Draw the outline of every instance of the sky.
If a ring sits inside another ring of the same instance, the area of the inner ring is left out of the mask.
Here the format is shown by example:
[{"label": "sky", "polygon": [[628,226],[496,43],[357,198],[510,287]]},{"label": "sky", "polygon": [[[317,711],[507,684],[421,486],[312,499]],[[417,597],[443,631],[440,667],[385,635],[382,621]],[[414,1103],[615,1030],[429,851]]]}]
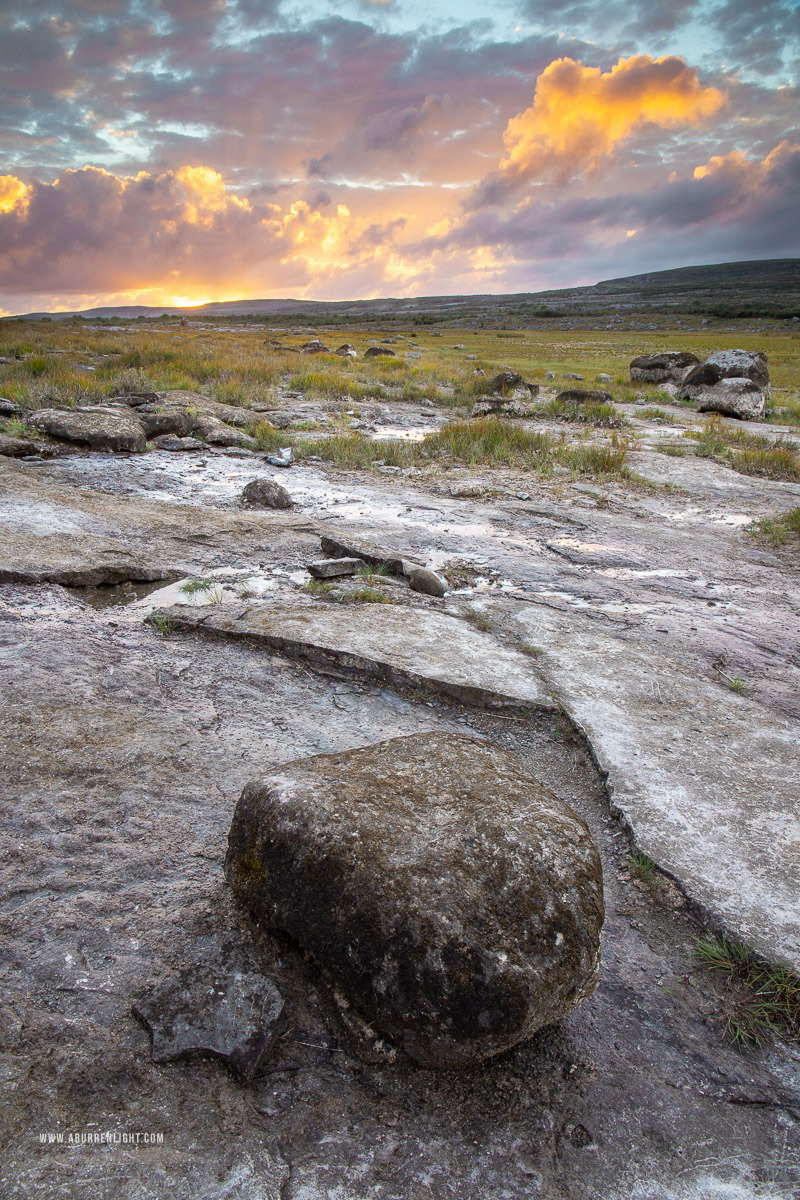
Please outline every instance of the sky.
[{"label": "sky", "polygon": [[260,297],[324,299],[535,291],[685,265],[800,255],[800,0],[498,0],[491,6],[472,0],[172,0],[0,0],[0,314],[75,309],[107,304],[175,305]]}]

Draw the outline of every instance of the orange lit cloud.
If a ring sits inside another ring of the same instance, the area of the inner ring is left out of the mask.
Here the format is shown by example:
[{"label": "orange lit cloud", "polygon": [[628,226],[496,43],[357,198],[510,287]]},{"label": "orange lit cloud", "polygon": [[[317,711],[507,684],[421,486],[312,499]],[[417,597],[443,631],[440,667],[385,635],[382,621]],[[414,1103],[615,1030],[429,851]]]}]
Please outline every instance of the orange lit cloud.
[{"label": "orange lit cloud", "polygon": [[620,61],[607,73],[566,57],[552,62],[538,77],[533,105],[509,120],[504,135],[506,151],[497,171],[484,180],[478,192],[478,203],[496,203],[527,181],[553,180],[562,184],[579,170],[591,170],[612,156],[617,146],[645,125],[667,128],[704,122],[718,112],[725,100],[724,94],[714,87],[702,87],[697,75],[681,58],[638,55]]}]

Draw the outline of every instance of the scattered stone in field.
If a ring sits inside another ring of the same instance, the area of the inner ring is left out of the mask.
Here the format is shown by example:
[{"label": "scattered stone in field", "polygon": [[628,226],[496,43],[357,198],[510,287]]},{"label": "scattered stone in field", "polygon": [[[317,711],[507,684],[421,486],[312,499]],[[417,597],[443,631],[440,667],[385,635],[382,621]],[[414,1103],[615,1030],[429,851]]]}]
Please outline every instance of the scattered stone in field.
[{"label": "scattered stone in field", "polygon": [[282,486],[272,479],[265,477],[253,480],[244,487],[242,494],[242,501],[252,507],[258,508],[287,509],[292,507],[293,502],[289,494]]},{"label": "scattered stone in field", "polygon": [[714,386],[696,388],[694,397],[699,412],[715,412],[742,420],[757,420],[764,415],[766,401],[763,390],[752,380],[744,378],[722,378]]},{"label": "scattered stone in field", "polygon": [[292,422],[292,418],[289,413],[281,411],[274,411],[269,414],[268,423],[276,429],[285,429],[289,427]]},{"label": "scattered stone in field", "polygon": [[476,361],[478,357],[478,356],[473,354],[469,354],[467,355],[466,356],[466,361]]},{"label": "scattered stone in field", "polygon": [[512,397],[504,397],[500,395],[484,396],[478,398],[473,405],[471,416],[477,418],[490,415],[512,417],[524,417],[531,416],[534,411],[531,405],[516,398],[516,394]]},{"label": "scattered stone in field", "polygon": [[351,576],[357,573],[364,566],[364,562],[361,558],[349,557],[347,558],[332,558],[317,560],[306,565],[308,570],[314,578],[322,579],[345,576]]},{"label": "scattered stone in field", "polygon": [[192,431],[198,431],[209,444],[232,448],[255,449],[255,443],[253,439],[214,416],[207,413],[199,413],[192,420]]},{"label": "scattered stone in field", "polygon": [[344,343],[335,350],[334,354],[340,357],[347,358],[358,358],[358,352],[352,344]]},{"label": "scattered stone in field", "polygon": [[455,344],[452,348],[456,350],[462,351],[467,349],[467,346],[463,344]]},{"label": "scattered stone in field", "polygon": [[172,434],[182,437],[189,435],[193,424],[192,419],[185,410],[177,408],[168,411],[138,414],[149,440],[165,434]]},{"label": "scattered stone in field", "polygon": [[596,382],[612,382],[612,378],[609,374],[605,373],[600,373],[596,375]]},{"label": "scattered stone in field", "polygon": [[450,485],[449,490],[450,495],[457,498],[477,498],[483,496],[487,490],[486,485],[467,482],[465,483],[454,483]]},{"label": "scattered stone in field", "polygon": [[666,351],[654,354],[638,356],[631,361],[629,369],[631,381],[658,383],[669,382],[680,383],[688,371],[699,363],[697,355],[687,352]]},{"label": "scattered stone in field", "polygon": [[766,355],[762,352],[751,352],[739,349],[717,351],[687,373],[683,379],[680,390],[681,397],[699,401],[700,411],[715,411],[742,419],[757,419],[762,416],[771,395]]},{"label": "scattered stone in field", "polygon": [[331,353],[330,348],[325,345],[320,339],[312,339],[302,345],[301,349],[302,353],[308,354],[327,353]]},{"label": "scattered stone in field", "polygon": [[133,1005],[132,1012],[152,1033],[152,1060],[158,1064],[196,1053],[209,1053],[222,1058],[233,1074],[243,1083],[249,1083],[277,1036],[285,1026],[282,997],[272,980],[258,972],[233,970],[221,963],[209,965],[196,964],[161,982],[148,995]]},{"label": "scattered stone in field", "polygon": [[21,415],[22,411],[21,407],[10,399],[6,398],[0,397],[0,416],[7,417],[17,417]]},{"label": "scattered stone in field", "polygon": [[280,448],[276,453],[266,454],[264,457],[264,461],[273,466],[281,468],[287,468],[291,466],[293,459],[293,452],[291,447]]},{"label": "scattered stone in field", "polygon": [[570,372],[566,372],[568,373],[563,373],[562,378],[571,380],[582,381],[584,378],[582,374]]},{"label": "scattered stone in field", "polygon": [[374,358],[380,356],[387,356],[396,357],[395,352],[387,347],[375,345],[368,348],[364,354],[364,358]]},{"label": "scattered stone in field", "polygon": [[90,446],[94,449],[128,453],[142,453],[146,447],[145,431],[139,418],[125,408],[106,406],[87,406],[73,409],[45,409],[31,415],[30,424],[37,429],[57,439]]},{"label": "scattered stone in field", "polygon": [[178,453],[182,452],[191,453],[201,451],[206,448],[206,444],[201,440],[191,437],[180,437],[173,434],[164,434],[152,439],[152,445],[161,450]]},{"label": "scattered stone in field", "polygon": [[313,957],[368,1025],[397,1043],[418,1064],[428,1067],[468,1067],[531,1037],[539,1028],[562,1018],[591,994],[597,981],[604,910],[600,857],[584,822],[528,772],[515,756],[488,743],[447,731],[393,739],[370,747],[296,761],[245,786],[229,834],[226,874],[237,896],[267,928],[284,932]]},{"label": "scattered stone in field", "polygon": [[404,575],[403,563],[411,561],[404,558],[397,552],[355,536],[342,535],[338,538],[324,533],[321,537],[321,545],[324,555],[333,558],[357,558],[373,567],[385,567],[391,574],[400,576]]},{"label": "scattered stone in field", "polygon": [[472,378],[485,378],[485,371],[480,368],[475,368],[472,372]]},{"label": "scattered stone in field", "polygon": [[523,395],[527,392],[531,395],[537,395],[539,388],[537,384],[527,383],[521,374],[508,370],[503,370],[491,380],[489,386],[491,393],[507,397],[515,394]]},{"label": "scattered stone in field", "polygon": [[556,402],[576,404],[583,403],[606,404],[613,404],[613,398],[609,393],[598,390],[587,390],[571,389],[559,393],[556,397]]},{"label": "scattered stone in field", "polygon": [[437,597],[443,597],[447,590],[447,582],[441,575],[425,567],[410,564],[406,564],[405,575],[412,590],[419,593]]},{"label": "scattered stone in field", "polygon": [[555,379],[555,373],[552,371],[545,371],[544,375],[545,379],[551,381]]}]

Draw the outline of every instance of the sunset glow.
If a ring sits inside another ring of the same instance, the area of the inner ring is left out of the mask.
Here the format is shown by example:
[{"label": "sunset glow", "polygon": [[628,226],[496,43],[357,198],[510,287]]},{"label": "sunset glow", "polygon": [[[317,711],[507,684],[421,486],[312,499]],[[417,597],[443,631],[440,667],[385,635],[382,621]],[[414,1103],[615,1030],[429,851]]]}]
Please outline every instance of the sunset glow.
[{"label": "sunset glow", "polygon": [[147,0],[125,11],[84,0],[61,0],[35,9],[14,0],[0,13],[0,53],[3,58],[3,170],[0,180],[0,309],[81,308],[91,299],[138,295],[166,305],[248,297],[344,298],[362,296],[534,290],[689,263],[794,255],[800,168],[792,55],[798,53],[793,0],[767,0],[773,41],[764,15],[756,38],[734,38],[741,2],[635,6],[627,22],[614,10],[598,40],[599,6],[573,4],[553,24],[538,0],[505,5],[477,24],[446,3],[426,14],[427,26],[401,4],[351,6],[337,15],[275,3]]}]

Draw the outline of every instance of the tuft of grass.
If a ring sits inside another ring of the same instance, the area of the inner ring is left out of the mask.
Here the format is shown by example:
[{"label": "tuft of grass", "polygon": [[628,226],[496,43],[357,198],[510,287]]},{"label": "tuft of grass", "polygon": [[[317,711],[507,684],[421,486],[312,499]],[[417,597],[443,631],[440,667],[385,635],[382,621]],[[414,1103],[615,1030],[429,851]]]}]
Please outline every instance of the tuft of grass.
[{"label": "tuft of grass", "polygon": [[359,567],[356,573],[361,578],[365,579],[370,586],[377,580],[388,577],[390,573],[389,568],[383,564],[373,567],[365,563],[363,566]]},{"label": "tuft of grass", "polygon": [[157,613],[152,615],[148,618],[148,622],[159,633],[163,636],[167,636],[171,634],[175,631],[173,621],[163,614]]},{"label": "tuft of grass", "polygon": [[523,642],[519,646],[520,651],[525,654],[532,657],[537,658],[543,655],[545,652],[544,648],[527,642]]},{"label": "tuft of grass", "polygon": [[215,586],[215,580],[209,578],[193,577],[181,584],[179,590],[187,595],[191,595],[200,592],[206,592]]},{"label": "tuft of grass", "polygon": [[554,399],[537,410],[537,415],[560,421],[590,425],[596,427],[621,428],[625,423],[624,418],[612,404],[595,402],[575,403]]},{"label": "tuft of grass", "polygon": [[699,969],[706,969],[724,976],[729,1007],[722,1019],[723,1035],[740,1049],[756,1049],[776,1035],[792,1041],[800,1040],[800,980],[784,967],[771,965],[759,958],[743,943],[720,936],[710,935],[695,942],[695,956]]},{"label": "tuft of grass", "polygon": [[475,628],[484,632],[489,632],[493,630],[493,623],[486,613],[472,605],[464,605],[460,611],[460,616]]},{"label": "tuft of grass", "polygon": [[678,424],[677,418],[663,409],[656,407],[646,407],[636,416],[668,424]]},{"label": "tuft of grass", "polygon": [[21,438],[27,438],[35,436],[37,431],[26,425],[25,421],[19,418],[9,418],[2,427],[2,431],[10,437]]},{"label": "tuft of grass", "polygon": [[653,883],[657,877],[657,868],[655,863],[650,857],[639,851],[636,851],[629,854],[627,860],[628,866],[630,870],[638,879],[647,884]]},{"label": "tuft of grass", "polygon": [[389,598],[385,591],[380,588],[369,586],[363,586],[342,594],[342,602],[347,603],[377,603],[381,604],[389,602]]},{"label": "tuft of grass", "polygon": [[748,688],[745,680],[738,676],[728,679],[726,679],[725,682],[729,689],[739,694],[746,694]]},{"label": "tuft of grass", "polygon": [[674,442],[665,442],[655,446],[656,451],[669,456],[678,457],[682,457],[686,456],[687,452],[686,448]]},{"label": "tuft of grass", "polygon": [[741,473],[778,480],[791,481],[800,481],[800,444],[793,440],[782,437],[771,439],[767,435],[751,433],[733,426],[716,414],[712,414],[701,431],[689,430],[683,436],[695,442],[695,455],[725,463]]},{"label": "tuft of grass", "polygon": [[747,530],[752,534],[759,534],[769,539],[774,546],[784,545],[794,535],[800,536],[800,507],[797,507],[780,516],[774,518],[766,517],[762,518]]}]

